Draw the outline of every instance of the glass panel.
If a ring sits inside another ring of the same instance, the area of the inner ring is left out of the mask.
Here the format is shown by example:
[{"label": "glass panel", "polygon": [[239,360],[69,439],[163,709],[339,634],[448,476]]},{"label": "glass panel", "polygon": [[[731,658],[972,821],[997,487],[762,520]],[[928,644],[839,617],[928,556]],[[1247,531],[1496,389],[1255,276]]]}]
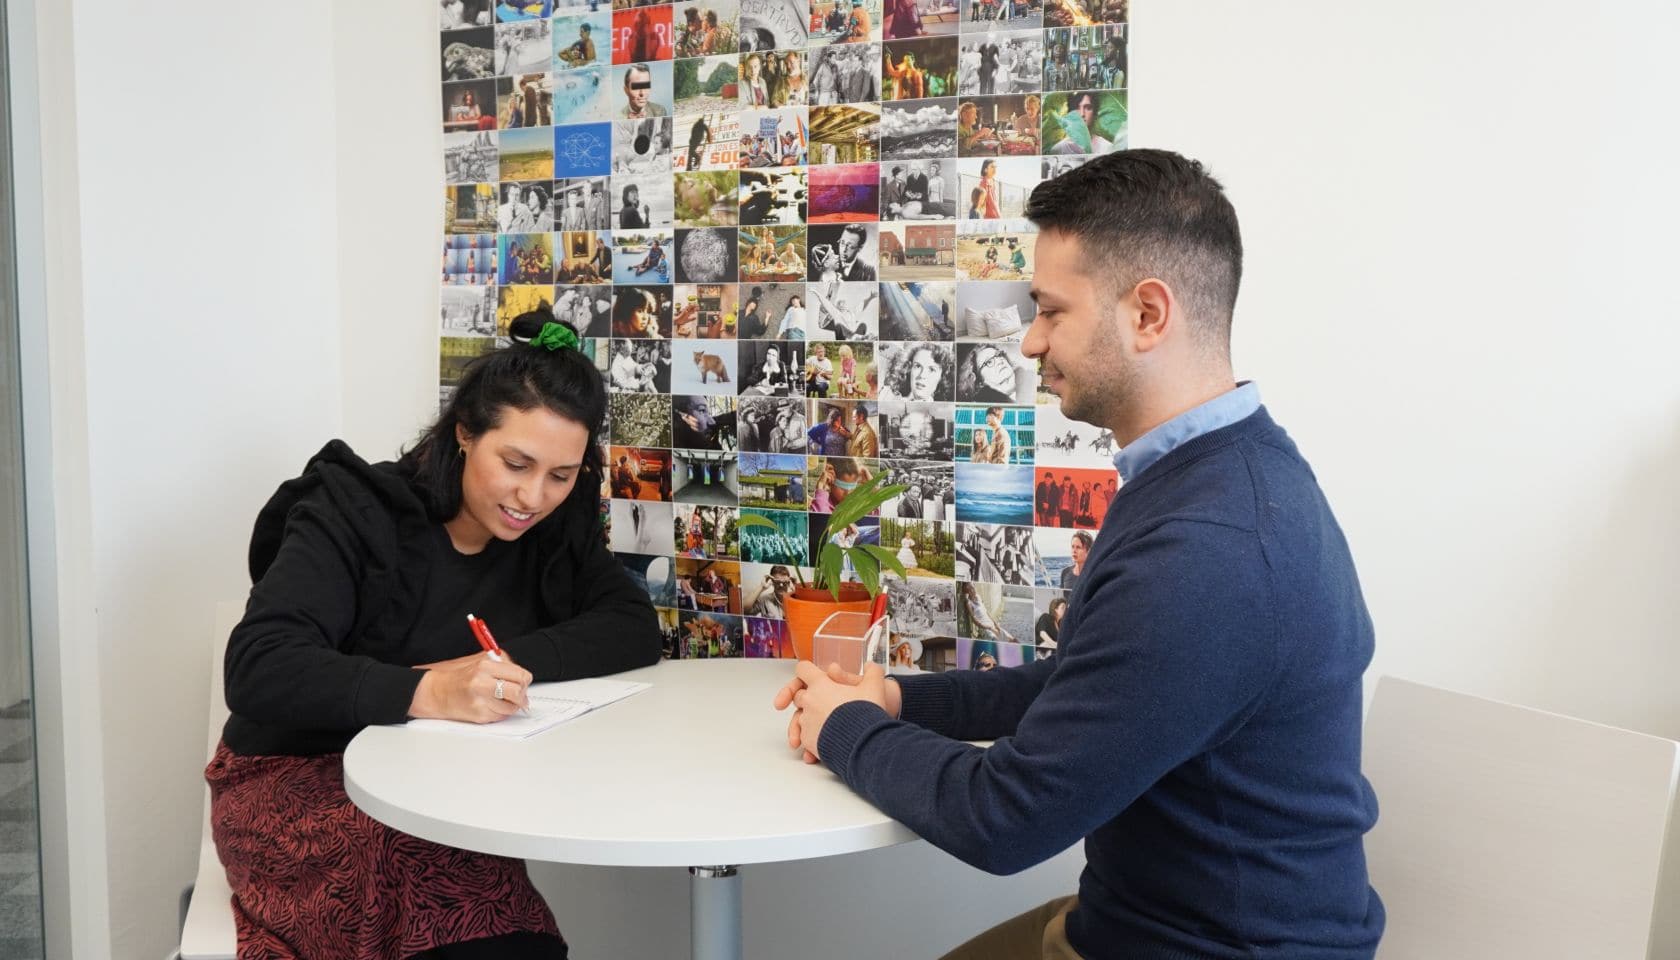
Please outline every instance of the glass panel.
[{"label": "glass panel", "polygon": [[[0,960],[20,960],[43,957],[40,852],[31,665],[24,537],[23,451],[14,245],[16,241],[12,194],[12,154],[8,98],[0,95]],[[0,58],[7,49],[4,4],[0,4]],[[0,59],[0,93],[11,89],[5,77],[6,64]]]}]

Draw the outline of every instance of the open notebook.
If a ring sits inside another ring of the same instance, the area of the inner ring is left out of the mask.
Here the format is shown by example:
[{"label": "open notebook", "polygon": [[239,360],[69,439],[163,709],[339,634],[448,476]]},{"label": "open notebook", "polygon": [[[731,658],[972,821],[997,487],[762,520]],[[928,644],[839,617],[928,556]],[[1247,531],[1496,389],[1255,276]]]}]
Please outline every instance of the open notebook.
[{"label": "open notebook", "polygon": [[436,731],[511,739],[525,739],[589,712],[645,690],[651,684],[607,678],[588,678],[570,681],[533,684],[529,690],[530,715],[516,714],[492,723],[482,724],[440,719],[415,719],[407,722],[409,729]]}]

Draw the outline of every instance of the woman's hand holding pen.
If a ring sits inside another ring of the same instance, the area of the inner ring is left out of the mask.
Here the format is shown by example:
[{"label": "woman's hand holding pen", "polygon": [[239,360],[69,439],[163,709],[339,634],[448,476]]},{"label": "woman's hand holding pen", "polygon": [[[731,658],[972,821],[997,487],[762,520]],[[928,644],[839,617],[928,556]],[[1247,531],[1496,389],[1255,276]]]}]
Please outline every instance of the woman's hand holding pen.
[{"label": "woman's hand holding pen", "polygon": [[527,706],[527,688],[532,680],[532,674],[505,657],[500,662],[483,652],[420,666],[425,672],[409,709],[410,717],[450,719],[481,723],[493,722],[514,714]]}]

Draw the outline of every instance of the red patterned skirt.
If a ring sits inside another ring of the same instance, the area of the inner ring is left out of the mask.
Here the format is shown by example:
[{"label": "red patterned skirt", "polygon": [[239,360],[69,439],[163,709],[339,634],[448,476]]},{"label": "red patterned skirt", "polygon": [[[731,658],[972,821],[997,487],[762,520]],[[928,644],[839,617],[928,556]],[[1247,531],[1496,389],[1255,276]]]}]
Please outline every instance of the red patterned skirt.
[{"label": "red patterned skirt", "polygon": [[517,932],[545,932],[559,936],[553,914],[529,881],[524,861],[460,850],[410,836],[371,819],[350,801],[343,786],[342,754],[307,757],[236,755],[221,743],[204,773],[212,791],[212,831],[232,891],[240,960],[399,960],[442,945]]}]

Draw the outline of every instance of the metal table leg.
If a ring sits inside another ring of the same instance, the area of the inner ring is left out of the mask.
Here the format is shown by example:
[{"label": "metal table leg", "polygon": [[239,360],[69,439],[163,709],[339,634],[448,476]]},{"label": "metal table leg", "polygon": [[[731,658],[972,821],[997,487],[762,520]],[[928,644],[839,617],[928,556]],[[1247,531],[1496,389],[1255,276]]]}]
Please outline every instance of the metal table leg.
[{"label": "metal table leg", "polygon": [[741,879],[735,866],[689,867],[691,878],[691,957],[695,960],[742,960],[741,924]]}]

